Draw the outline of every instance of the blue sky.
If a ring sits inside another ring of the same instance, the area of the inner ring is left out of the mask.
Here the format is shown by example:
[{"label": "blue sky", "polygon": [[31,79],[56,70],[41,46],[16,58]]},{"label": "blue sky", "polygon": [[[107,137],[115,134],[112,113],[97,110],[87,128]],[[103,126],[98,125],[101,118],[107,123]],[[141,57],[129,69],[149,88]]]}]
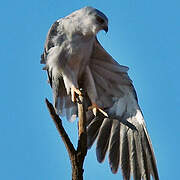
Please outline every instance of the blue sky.
[{"label": "blue sky", "polygon": [[[40,64],[40,54],[42,53],[45,39],[48,29],[55,20],[67,15],[75,10],[88,5],[95,7],[105,13],[109,19],[109,33],[100,32],[98,36],[100,41],[105,48],[119,63],[130,67],[129,73],[134,83],[139,99],[140,105],[144,114],[148,130],[152,140],[160,176],[160,179],[164,180],[179,179],[180,143],[179,144],[180,135],[180,121],[179,117],[180,109],[179,61],[180,57],[180,0],[148,0],[144,1],[128,0],[115,1],[91,0],[61,1],[49,0],[39,1],[35,0],[27,1],[20,0],[14,1],[7,0],[1,2],[0,12],[1,20],[0,36],[1,58],[1,66],[0,77],[1,85],[0,94],[1,98],[0,107],[1,120],[0,133],[0,179],[12,180],[48,180],[71,179],[71,168],[67,153],[56,129],[49,115],[44,102],[45,96],[52,100],[51,90],[47,82],[47,77]],[[103,164],[99,164],[96,160],[95,153],[95,146],[88,153],[84,167],[85,169],[84,176],[86,180],[98,179],[111,180],[120,180],[122,177],[120,170],[116,175],[111,174],[107,159]],[[64,119],[63,123],[75,145],[77,141],[77,122],[70,124]]]}]

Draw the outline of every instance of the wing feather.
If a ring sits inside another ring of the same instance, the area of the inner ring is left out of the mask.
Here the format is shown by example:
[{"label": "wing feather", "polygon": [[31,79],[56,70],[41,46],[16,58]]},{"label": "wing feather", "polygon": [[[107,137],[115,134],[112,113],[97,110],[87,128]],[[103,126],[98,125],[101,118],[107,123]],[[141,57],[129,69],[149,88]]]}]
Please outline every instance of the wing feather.
[{"label": "wing feather", "polygon": [[123,125],[121,125],[121,129],[120,130],[121,134],[120,138],[121,136],[120,145],[120,164],[122,172],[122,174],[124,178],[124,180],[130,180],[130,164],[129,149],[129,143],[127,133],[127,127]]},{"label": "wing feather", "polygon": [[[150,180],[150,176],[152,176],[154,180],[159,180],[155,157],[154,154],[151,141],[147,131],[142,113],[139,107],[136,92],[128,75],[128,67],[118,64],[104,49],[100,44],[96,38],[92,49],[93,50],[88,63],[94,81],[99,103],[104,110],[108,113],[109,117],[105,117],[99,112],[95,118],[87,107],[90,105],[90,98],[86,93],[85,98],[87,113],[87,129],[88,139],[87,137],[88,148],[90,148],[97,138],[96,154],[98,162],[102,162],[105,158],[107,151],[109,151],[109,162],[112,172],[115,174],[120,166],[124,180],[130,180],[131,176],[133,176],[134,180]],[[77,105],[72,102],[69,93],[68,87],[65,87],[66,82],[62,75],[61,68],[64,67],[68,58],[69,49],[64,47],[66,36],[63,32],[62,22],[59,20],[53,24],[48,33],[43,54],[41,57],[41,63],[45,64],[44,69],[47,71],[49,82],[53,90],[54,105],[58,114],[62,116],[65,115],[71,121],[75,120],[77,116]],[[82,82],[79,86],[86,90],[86,83]],[[69,70],[68,73],[72,73]]]},{"label": "wing feather", "polygon": [[117,120],[113,120],[113,122],[111,132],[110,144],[109,151],[109,162],[111,169],[112,172],[115,173],[118,171],[119,164],[120,154],[120,124]]},{"label": "wing feather", "polygon": [[134,135],[136,132],[132,130],[129,130],[128,133],[129,148],[130,156],[130,161],[131,171],[134,179],[141,179],[140,166],[138,160],[139,153],[140,153],[142,152],[138,152],[138,148],[136,146],[135,140],[137,143],[137,139],[134,138]]},{"label": "wing feather", "polygon": [[98,134],[100,128],[103,122],[104,117],[101,115],[97,116],[91,121],[92,122],[88,125],[87,129],[87,133],[88,135],[87,140],[87,144],[88,148],[90,148],[94,142]]},{"label": "wing feather", "polygon": [[108,148],[110,136],[111,129],[112,125],[112,121],[108,118],[105,118],[100,128],[97,140],[97,145],[96,149],[97,159],[99,162],[103,162],[104,159]]},{"label": "wing feather", "polygon": [[45,65],[44,70],[47,70],[48,78],[48,80],[53,91],[54,106],[56,110],[57,113],[62,116],[66,115],[68,120],[72,121],[76,119],[77,113],[77,105],[73,103],[72,102],[69,95],[67,94],[65,84],[63,79],[62,72],[61,72],[65,65],[68,58],[68,48],[64,48],[65,41],[66,37],[66,33],[64,32],[63,27],[62,19],[60,19],[53,24],[49,30],[47,35],[43,53],[41,56],[41,63]]},{"label": "wing feather", "polygon": [[154,154],[151,141],[147,131],[145,123],[144,118],[138,104],[137,96],[134,88],[132,82],[127,73],[128,68],[124,66],[119,65],[103,48],[97,40],[96,40],[94,44],[94,48],[93,53],[91,57],[90,66],[91,70],[95,83],[99,101],[103,103],[103,99],[107,99],[110,104],[106,103],[105,110],[109,116],[108,118],[104,117],[104,121],[101,116],[101,121],[97,122],[98,118],[97,114],[96,121],[92,120],[92,123],[90,122],[87,128],[88,135],[88,139],[90,139],[90,143],[89,147],[91,147],[97,137],[97,146],[96,150],[98,162],[102,162],[104,160],[107,150],[109,151],[109,162],[112,172],[115,173],[118,171],[118,167],[122,168],[121,169],[124,180],[130,180],[132,175],[134,180],[150,180],[150,176],[152,176],[154,180],[159,180],[155,157]]}]

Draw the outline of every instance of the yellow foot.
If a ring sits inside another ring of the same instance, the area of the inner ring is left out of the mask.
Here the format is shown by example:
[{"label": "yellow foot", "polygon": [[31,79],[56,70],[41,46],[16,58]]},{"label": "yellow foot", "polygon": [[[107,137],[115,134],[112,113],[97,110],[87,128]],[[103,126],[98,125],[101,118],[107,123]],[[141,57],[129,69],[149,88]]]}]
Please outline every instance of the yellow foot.
[{"label": "yellow foot", "polygon": [[88,110],[91,110],[92,109],[94,115],[96,116],[98,110],[99,111],[105,116],[108,117],[108,114],[106,112],[99,108],[97,104],[96,103],[92,103],[92,104],[89,108],[88,106]]},{"label": "yellow foot", "polygon": [[71,90],[71,98],[72,102],[76,102],[76,94],[81,95],[82,95],[81,91],[78,89],[74,87],[72,87]]}]

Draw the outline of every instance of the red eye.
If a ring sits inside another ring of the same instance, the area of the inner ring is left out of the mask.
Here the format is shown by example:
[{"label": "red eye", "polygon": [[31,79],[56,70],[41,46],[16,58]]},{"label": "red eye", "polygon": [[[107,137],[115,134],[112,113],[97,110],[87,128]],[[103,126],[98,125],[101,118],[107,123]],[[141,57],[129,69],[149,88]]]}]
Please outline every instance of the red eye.
[{"label": "red eye", "polygon": [[102,17],[97,16],[96,19],[100,24],[103,24],[105,22],[104,19],[100,18]]}]

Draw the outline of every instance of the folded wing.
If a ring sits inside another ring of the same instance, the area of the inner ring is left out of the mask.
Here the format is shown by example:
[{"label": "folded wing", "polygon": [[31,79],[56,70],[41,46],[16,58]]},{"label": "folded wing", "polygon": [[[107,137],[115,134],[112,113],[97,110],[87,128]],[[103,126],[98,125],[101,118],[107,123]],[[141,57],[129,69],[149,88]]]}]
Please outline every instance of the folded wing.
[{"label": "folded wing", "polygon": [[69,121],[73,121],[76,119],[77,115],[77,105],[71,101],[71,97],[67,93],[66,88],[64,82],[63,76],[61,72],[60,68],[64,68],[68,58],[68,49],[64,47],[65,41],[67,39],[66,34],[63,29],[63,24],[62,19],[55,21],[54,23],[49,30],[47,35],[43,53],[41,56],[41,63],[46,65],[43,69],[47,71],[48,79],[48,81],[53,91],[54,106],[55,108],[57,113],[62,116],[66,116]]}]

